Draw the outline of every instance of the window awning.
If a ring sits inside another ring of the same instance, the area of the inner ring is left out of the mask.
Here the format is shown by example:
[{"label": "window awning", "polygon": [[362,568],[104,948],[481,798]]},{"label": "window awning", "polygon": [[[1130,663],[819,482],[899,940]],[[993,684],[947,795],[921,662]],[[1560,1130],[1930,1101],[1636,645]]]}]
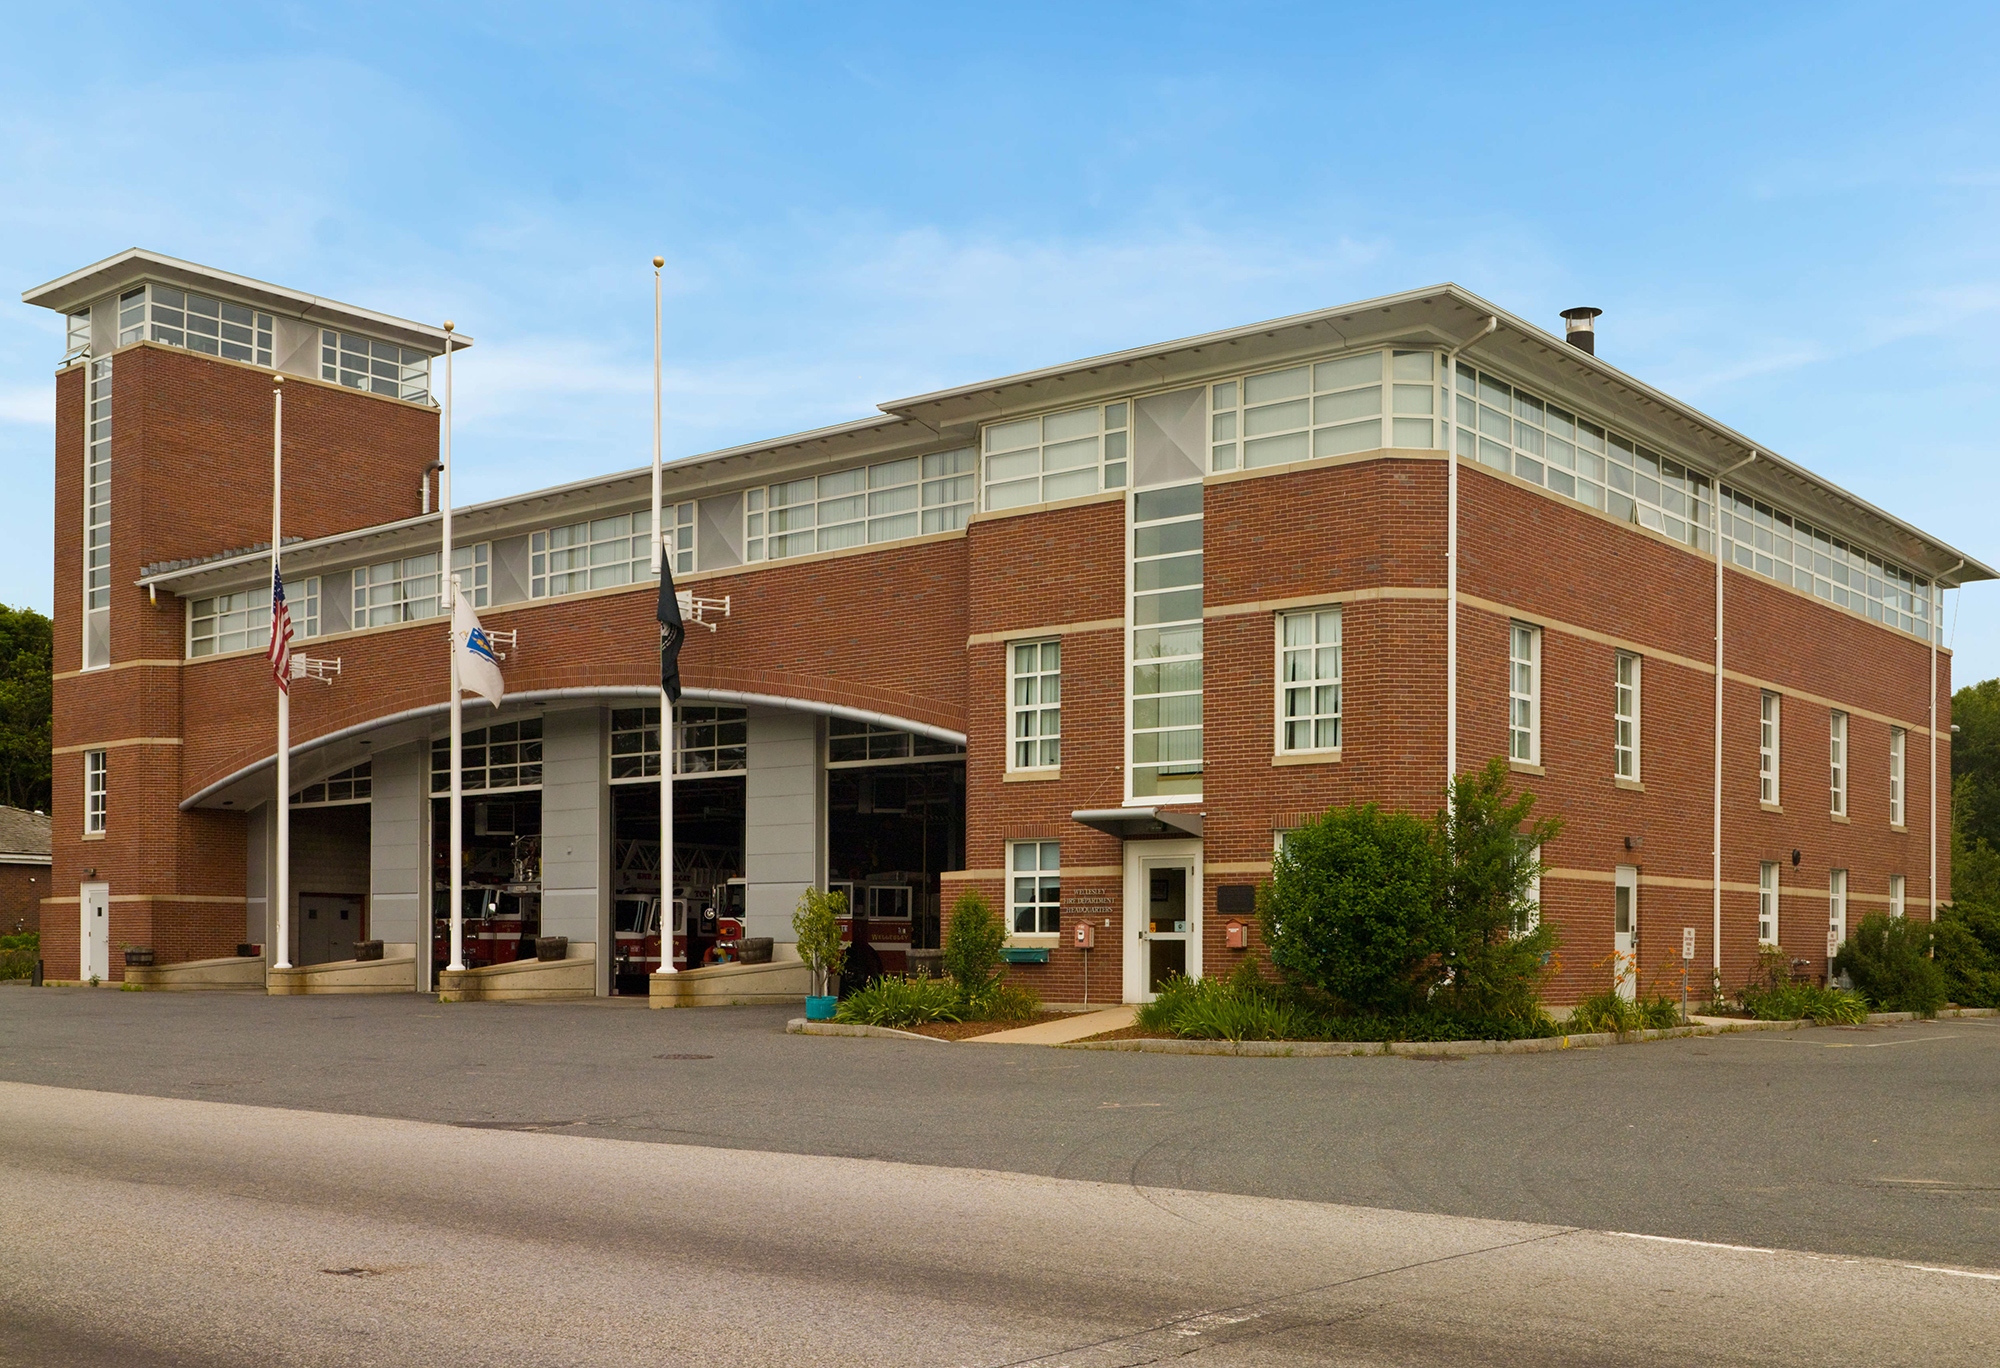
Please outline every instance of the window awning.
[{"label": "window awning", "polygon": [[1198,838],[1202,835],[1203,815],[1197,812],[1173,812],[1143,806],[1099,810],[1078,810],[1071,813],[1073,821],[1122,839]]}]

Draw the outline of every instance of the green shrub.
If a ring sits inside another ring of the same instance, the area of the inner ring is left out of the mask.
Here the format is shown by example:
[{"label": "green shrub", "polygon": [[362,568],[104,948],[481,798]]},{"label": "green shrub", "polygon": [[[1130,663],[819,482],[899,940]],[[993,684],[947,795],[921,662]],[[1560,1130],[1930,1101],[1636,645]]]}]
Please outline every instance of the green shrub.
[{"label": "green shrub", "polygon": [[1767,987],[1747,986],[1740,995],[1741,1004],[1757,1019],[1790,1021],[1809,1019],[1820,1025],[1864,1023],[1869,1011],[1867,1001],[1852,991],[1825,988],[1812,983],[1783,983]]},{"label": "green shrub", "polygon": [[1635,1031],[1669,1029],[1681,1025],[1679,1003],[1663,997],[1628,1001],[1612,989],[1582,1000],[1573,1008],[1566,1024],[1568,1030],[1575,1033],[1612,1032],[1622,1034]]},{"label": "green shrub", "polygon": [[956,984],[961,994],[969,998],[995,986],[1003,974],[998,967],[1000,952],[1007,935],[1005,925],[979,892],[968,889],[959,895],[952,908],[944,939],[942,961],[945,972]]},{"label": "green shrub", "polygon": [[36,962],[40,955],[38,932],[29,931],[0,936],[0,980],[31,977]]},{"label": "green shrub", "polygon": [[1931,957],[1933,937],[1931,925],[1872,911],[1835,955],[1834,971],[1847,974],[1857,990],[1882,1011],[1915,1013],[1930,1018],[1949,1000],[1946,974]]},{"label": "green shrub", "polygon": [[1034,1017],[1041,1009],[1041,999],[1034,990],[1000,981],[960,998],[964,1006],[964,1019],[982,1021],[1019,1021]]},{"label": "green shrub", "polygon": [[[2000,913],[1993,906],[1963,900],[1940,908],[1935,928],[1936,964],[1944,978],[1948,999],[1966,1007],[2000,1007]],[[1954,882],[1959,882],[1959,873],[1954,868]]]},{"label": "green shrub", "polygon": [[1144,1029],[1192,1039],[1331,1041],[1439,1041],[1509,1039],[1556,1035],[1561,1029],[1542,1011],[1502,1018],[1480,1018],[1447,1011],[1424,1010],[1402,1013],[1341,1013],[1290,986],[1263,983],[1254,973],[1241,970],[1229,980],[1174,978],[1164,985],[1155,1001],[1139,1007],[1134,1023]]},{"label": "green shrub", "polygon": [[1553,924],[1541,922],[1534,893],[1541,871],[1539,850],[1561,832],[1559,822],[1533,820],[1534,795],[1513,793],[1506,764],[1496,759],[1478,773],[1454,778],[1448,805],[1434,820],[1443,920],[1436,945],[1440,975],[1431,1004],[1470,1018],[1531,1017],[1540,1011],[1540,991],[1558,944]]},{"label": "green shrub", "polygon": [[1392,1013],[1417,1007],[1424,1001],[1442,930],[1437,854],[1429,826],[1409,814],[1387,813],[1372,805],[1332,809],[1291,832],[1275,860],[1272,881],[1260,891],[1260,918],[1273,963],[1285,977],[1357,1010]]},{"label": "green shrub", "polygon": [[841,938],[838,918],[847,913],[846,895],[809,887],[801,895],[792,922],[799,954],[813,972],[816,987],[823,993],[837,982],[846,958],[847,948]]},{"label": "green shrub", "polygon": [[964,1019],[963,1004],[955,984],[943,979],[880,977],[841,1001],[834,1018],[837,1022],[892,1027],[902,1027],[936,1021],[960,1021]]}]

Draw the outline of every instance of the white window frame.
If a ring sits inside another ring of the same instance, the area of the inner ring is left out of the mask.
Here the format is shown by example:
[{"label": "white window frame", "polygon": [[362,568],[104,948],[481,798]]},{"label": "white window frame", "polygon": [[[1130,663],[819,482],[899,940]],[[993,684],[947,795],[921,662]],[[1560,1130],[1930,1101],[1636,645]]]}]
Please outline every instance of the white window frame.
[{"label": "white window frame", "polygon": [[320,379],[347,387],[413,402],[428,401],[431,357],[422,351],[361,334],[322,328],[320,340],[321,360]]},{"label": "white window frame", "polygon": [[118,346],[147,340],[267,368],[273,367],[274,318],[270,313],[233,301],[169,285],[150,283],[122,293],[119,300]]},{"label": "white window frame", "polygon": [[85,461],[82,473],[83,491],[83,594],[82,669],[90,670],[109,666],[109,609],[111,585],[113,382],[113,357],[92,358],[86,366]]},{"label": "white window frame", "polygon": [[1781,787],[1780,782],[1782,737],[1781,730],[1781,695],[1771,691],[1763,691],[1760,696],[1759,762],[1760,784],[1760,804],[1774,807],[1781,806]]},{"label": "white window frame", "polygon": [[1061,767],[1061,638],[1043,638],[1008,643],[1009,734],[1008,769],[1013,772],[1054,772]]},{"label": "white window frame", "polygon": [[[271,604],[270,587],[266,584],[247,589],[206,595],[187,600],[184,657],[191,660],[249,650],[263,651],[268,647]],[[309,576],[288,585],[288,598],[294,610],[295,637],[302,639],[317,637],[321,632],[321,576]]]},{"label": "white window frame", "polygon": [[1906,895],[1907,887],[1905,875],[1892,873],[1889,878],[1889,894],[1890,916],[1901,919],[1906,913]]},{"label": "white window frame", "polygon": [[1935,615],[1931,610],[1932,584],[1871,552],[1849,544],[1739,490],[1721,487],[1719,525],[1726,560],[1883,625],[1926,638]]},{"label": "white window frame", "polygon": [[1843,867],[1829,870],[1829,962],[1834,950],[1847,939],[1848,870]]},{"label": "white window frame", "polygon": [[1386,447],[1435,449],[1438,359],[1432,351],[1375,349],[1241,376],[1209,385],[1211,472],[1219,472],[1338,457]]},{"label": "white window frame", "polygon": [[93,749],[84,751],[84,833],[88,835],[101,835],[107,830],[108,804],[108,751],[104,749]]},{"label": "white window frame", "polygon": [[371,803],[372,799],[372,760],[362,762],[306,786],[291,795],[290,803],[295,807],[314,806],[342,806]]},{"label": "white window frame", "polygon": [[1893,827],[1905,826],[1905,760],[1907,747],[1906,730],[1900,727],[1892,727],[1890,731],[1890,753],[1889,794],[1890,822]]},{"label": "white window frame", "polygon": [[[747,709],[733,707],[686,703],[675,705],[678,747],[674,773],[681,776],[745,772],[747,768]],[[608,739],[610,784],[657,782],[660,770],[659,707],[613,708]]]},{"label": "white window frame", "polygon": [[1338,754],[1343,742],[1342,726],[1343,612],[1338,605],[1324,608],[1276,614],[1276,648],[1275,750],[1282,754]]},{"label": "white window frame", "polygon": [[1829,729],[1830,799],[1830,813],[1834,816],[1844,817],[1848,815],[1847,770],[1848,713],[1834,709],[1830,712]]},{"label": "white window frame", "polygon": [[[1008,929],[1011,937],[1054,937],[1060,935],[1060,842],[1053,840],[1017,840],[1008,842]],[[1033,924],[1029,928],[1020,926],[1024,916]]]},{"label": "white window frame", "polygon": [[[1125,649],[1126,801],[1199,802],[1205,768],[1204,661],[1205,628],[1203,614],[1205,569],[1194,582],[1159,582],[1184,571],[1188,557],[1200,563],[1205,553],[1205,486],[1197,482],[1150,488],[1127,495],[1127,623]],[[1141,521],[1141,503],[1169,507],[1192,495],[1194,512],[1155,512]],[[1193,756],[1162,754],[1180,748],[1190,735],[1195,743]],[[1192,699],[1195,721],[1178,715]],[[1153,688],[1141,689],[1142,671],[1149,671]],[[1186,544],[1185,527],[1194,528],[1193,545]]]},{"label": "white window frame", "polygon": [[[650,508],[643,508],[534,531],[530,539],[530,597],[549,598],[657,580],[652,565]],[[671,513],[679,527],[679,508]]]},{"label": "white window frame", "polygon": [[1616,778],[1641,782],[1641,763],[1642,657],[1628,652],[1617,652],[1614,664],[1614,774]]},{"label": "white window frame", "polygon": [[[539,714],[462,731],[462,792],[498,792],[534,790],[543,787],[543,745],[544,719]],[[430,764],[430,797],[448,797],[450,790],[450,753],[448,737],[433,737]]]},{"label": "white window frame", "polygon": [[1513,620],[1510,624],[1508,670],[1508,721],[1510,762],[1540,765],[1542,628]]},{"label": "white window frame", "polygon": [[989,425],[981,431],[983,507],[990,511],[1054,502],[1128,486],[1131,401],[1121,400]]},{"label": "white window frame", "polygon": [[745,562],[772,561],[964,529],[976,505],[978,456],[974,448],[966,447],[850,468],[749,489],[743,498]]},{"label": "white window frame", "polygon": [[1773,860],[1760,863],[1758,903],[1758,937],[1760,945],[1779,945],[1780,879],[1780,865]]},{"label": "white window frame", "polygon": [[86,308],[68,313],[66,320],[66,341],[64,357],[65,365],[89,354],[91,348],[92,326],[92,309]]},{"label": "white window frame", "polygon": [[455,547],[452,556],[452,572],[475,609],[483,609],[489,606],[491,589],[491,542],[479,543]]},{"label": "white window frame", "polygon": [[[354,568],[352,579],[351,627],[358,629],[426,619],[440,615],[439,552],[433,551]],[[372,601],[379,592],[380,602]],[[381,621],[371,620],[379,613]]]}]

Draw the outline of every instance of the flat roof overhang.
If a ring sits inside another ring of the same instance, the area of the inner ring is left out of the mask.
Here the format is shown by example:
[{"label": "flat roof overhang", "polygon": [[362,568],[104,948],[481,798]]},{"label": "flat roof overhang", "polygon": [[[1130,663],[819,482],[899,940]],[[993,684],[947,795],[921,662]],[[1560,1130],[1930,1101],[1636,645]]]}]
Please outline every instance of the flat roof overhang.
[{"label": "flat roof overhang", "polygon": [[135,247],[23,292],[23,302],[66,313],[79,306],[150,279],[195,289],[217,289],[239,300],[337,328],[348,327],[435,355],[445,352],[448,338],[454,351],[472,346],[474,339],[464,334],[355,306]]},{"label": "flat roof overhang", "polygon": [[1203,814],[1196,812],[1176,812],[1154,807],[1131,807],[1127,808],[1072,811],[1072,820],[1123,840],[1150,839],[1198,838],[1202,835]]}]

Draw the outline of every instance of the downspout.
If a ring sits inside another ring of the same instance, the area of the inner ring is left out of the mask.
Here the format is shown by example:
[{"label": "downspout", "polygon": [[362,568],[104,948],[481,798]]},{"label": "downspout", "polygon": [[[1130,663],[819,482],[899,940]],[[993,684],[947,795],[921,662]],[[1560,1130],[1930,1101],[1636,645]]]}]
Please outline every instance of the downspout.
[{"label": "downspout", "polygon": [[1724,560],[1719,529],[1722,478],[1757,459],[1758,453],[1753,450],[1749,456],[1718,472],[1713,485],[1711,524],[1712,549],[1716,560],[1715,598],[1715,667],[1712,844],[1712,934],[1713,992],[1720,997],[1723,961],[1722,950],[1722,836],[1724,653]]},{"label": "downspout", "polygon": [[442,463],[434,460],[426,466],[420,478],[421,513],[426,516],[430,511],[430,492],[431,476],[442,469]]},{"label": "downspout", "polygon": [[1447,351],[1445,356],[1443,429],[1447,471],[1447,513],[1446,736],[1447,797],[1457,773],[1458,701],[1457,674],[1458,646],[1458,491],[1459,487],[1458,464],[1453,437],[1455,394],[1455,362],[1459,354],[1498,331],[1498,315],[1490,315],[1480,333]]},{"label": "downspout", "polygon": [[[1927,627],[1930,645],[1930,665],[1928,721],[1930,760],[1929,795],[1929,914],[1933,924],[1937,919],[1938,900],[1937,891],[1937,639],[1941,628],[1942,608],[1942,576],[1933,576],[1930,589],[1930,612]],[[1966,560],[1962,557],[1945,575],[1954,574],[1964,566]]]}]

